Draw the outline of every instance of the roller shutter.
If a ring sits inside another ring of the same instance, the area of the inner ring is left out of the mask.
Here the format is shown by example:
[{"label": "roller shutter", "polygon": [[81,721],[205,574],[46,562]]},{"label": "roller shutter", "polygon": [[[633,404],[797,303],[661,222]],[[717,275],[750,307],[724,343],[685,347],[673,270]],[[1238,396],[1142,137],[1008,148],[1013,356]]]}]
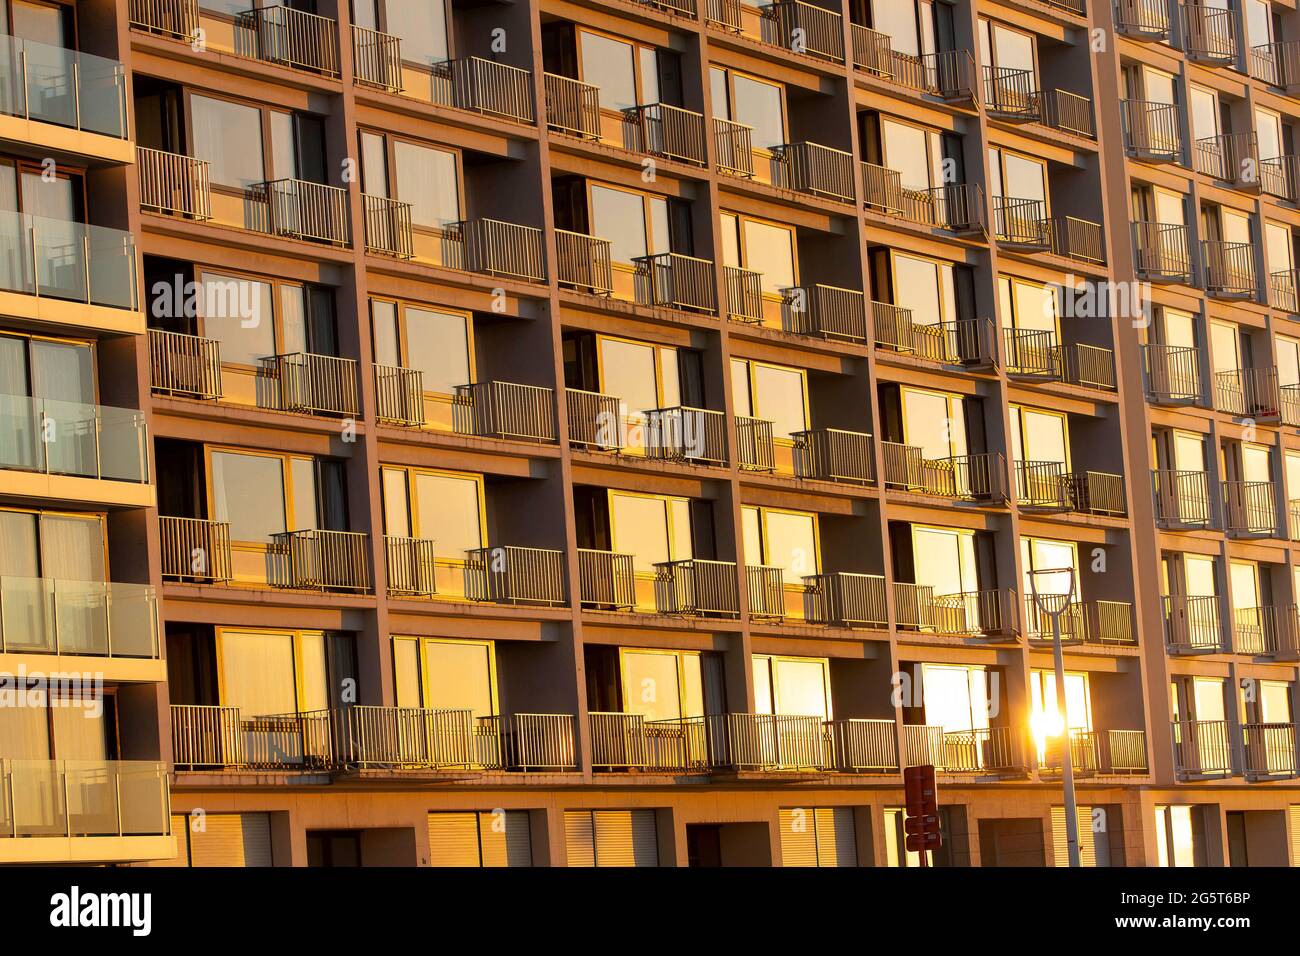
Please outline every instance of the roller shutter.
[{"label": "roller shutter", "polygon": [[[1095,834],[1092,828],[1092,807],[1078,806],[1077,810],[1080,847],[1080,862],[1083,867],[1097,867]],[[1065,807],[1053,806],[1051,812],[1053,839],[1054,865],[1058,867],[1068,867],[1068,837],[1066,831]]]},{"label": "roller shutter", "polygon": [[566,837],[568,844],[567,858],[570,866],[629,867],[658,866],[658,846],[655,810],[603,810],[599,811],[566,811]]},{"label": "roller shutter", "polygon": [[567,865],[571,867],[595,867],[595,847],[593,822],[590,811],[565,811],[566,852]]},{"label": "roller shutter", "polygon": [[1290,847],[1290,865],[1294,867],[1300,867],[1300,805],[1292,805],[1288,807]]},{"label": "roller shutter", "polygon": [[814,867],[818,866],[815,814],[813,810],[805,808],[788,809],[782,808],[779,812],[780,837],[782,852],[782,865],[786,867]]},{"label": "roller shutter", "polygon": [[846,807],[829,808],[784,808],[779,811],[779,819],[783,867],[845,867],[857,865],[856,840],[852,808]]},{"label": "roller shutter", "polygon": [[430,850],[429,865],[436,867],[476,867],[481,866],[478,835],[478,815],[474,812],[438,812],[428,814],[428,829]]},{"label": "roller shutter", "polygon": [[197,867],[271,867],[272,861],[269,813],[247,813],[243,814],[205,814],[202,829],[196,831],[187,820],[191,865]]},{"label": "roller shutter", "polygon": [[528,867],[532,866],[529,815],[527,811],[506,811],[500,815],[490,812],[479,814],[479,833],[482,856],[482,865],[486,867]]}]

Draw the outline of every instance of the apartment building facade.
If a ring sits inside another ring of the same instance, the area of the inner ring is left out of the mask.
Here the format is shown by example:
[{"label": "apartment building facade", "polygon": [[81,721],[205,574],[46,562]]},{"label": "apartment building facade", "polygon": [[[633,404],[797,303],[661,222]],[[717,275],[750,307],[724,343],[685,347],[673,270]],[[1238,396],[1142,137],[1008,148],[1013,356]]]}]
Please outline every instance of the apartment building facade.
[{"label": "apartment building facade", "polygon": [[[1064,865],[1061,767],[1068,746],[1078,785],[1085,865],[1300,865],[1295,689],[1300,658],[1300,298],[1295,257],[1300,191],[1292,134],[1300,113],[1300,16],[1293,2],[1122,0],[776,0],[558,0],[257,4],[216,0],[6,0],[9,67],[0,72],[0,193],[10,225],[0,330],[6,427],[0,433],[0,655],[27,697],[5,724],[0,860],[203,865],[919,865],[904,846],[902,768],[929,762],[939,771],[944,866]],[[1063,619],[1067,706],[1058,712],[1050,626],[1028,596],[1034,570],[1073,568],[1077,592]]]}]

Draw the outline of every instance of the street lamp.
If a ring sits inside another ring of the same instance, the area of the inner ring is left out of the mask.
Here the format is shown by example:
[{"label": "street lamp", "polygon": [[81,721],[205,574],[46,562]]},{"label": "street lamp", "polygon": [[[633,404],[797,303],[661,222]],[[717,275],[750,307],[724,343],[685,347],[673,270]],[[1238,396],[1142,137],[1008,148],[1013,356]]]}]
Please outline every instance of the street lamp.
[{"label": "street lamp", "polygon": [[1073,568],[1037,569],[1029,573],[1029,581],[1033,603],[1039,615],[1047,616],[1052,622],[1054,664],[1057,706],[1062,721],[1063,747],[1063,781],[1069,867],[1080,867],[1078,820],[1072,760],[1072,751],[1068,719],[1061,633],[1061,618],[1073,603],[1075,590],[1075,572]]}]

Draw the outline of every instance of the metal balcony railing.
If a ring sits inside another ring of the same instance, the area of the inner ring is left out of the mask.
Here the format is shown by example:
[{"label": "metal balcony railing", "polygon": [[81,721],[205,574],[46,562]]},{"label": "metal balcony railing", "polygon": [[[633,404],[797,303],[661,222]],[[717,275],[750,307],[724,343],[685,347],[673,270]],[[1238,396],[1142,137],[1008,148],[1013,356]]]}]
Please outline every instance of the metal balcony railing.
[{"label": "metal balcony railing", "polygon": [[598,87],[572,78],[550,73],[544,73],[544,82],[546,121],[549,129],[582,139],[599,139],[601,135],[601,119]]},{"label": "metal balcony railing", "polygon": [[79,581],[40,577],[6,576],[0,579],[0,653],[66,655],[95,657],[156,659],[160,656],[157,599],[152,585],[96,581]]},{"label": "metal balcony railing", "polygon": [[1300,41],[1287,41],[1253,46],[1250,52],[1249,69],[1252,76],[1271,85],[1280,87],[1289,92],[1294,92],[1296,87],[1300,82]]},{"label": "metal balcony railing", "polygon": [[1049,238],[1049,248],[1053,254],[1085,263],[1104,264],[1106,260],[1103,226],[1099,223],[1073,216],[1058,216],[1047,220],[1046,226]]},{"label": "metal balcony railing", "polygon": [[738,617],[740,610],[736,562],[696,559],[685,559],[654,564],[656,610],[662,614],[681,615],[701,617]]},{"label": "metal balcony railing", "polygon": [[1115,0],[1115,24],[1118,32],[1141,39],[1167,39],[1170,33],[1171,24],[1169,0]]},{"label": "metal balcony railing", "polygon": [[782,327],[786,332],[854,342],[864,342],[868,336],[863,292],[821,284],[782,288]]},{"label": "metal balcony railing", "polygon": [[1211,295],[1238,298],[1253,298],[1257,293],[1254,256],[1254,251],[1251,243],[1201,240],[1201,250],[1205,287]]},{"label": "metal balcony railing", "polygon": [[366,592],[370,590],[368,551],[368,535],[362,532],[305,529],[273,534],[268,554],[271,566],[270,584],[275,587],[327,591]]},{"label": "metal balcony railing", "polygon": [[256,201],[266,205],[266,231],[273,235],[343,246],[350,242],[347,190],[341,188],[295,179],[282,179],[255,184],[250,187],[250,193]]},{"label": "metal balcony railing", "polygon": [[[1062,642],[1106,645],[1131,645],[1136,641],[1133,625],[1134,606],[1129,602],[1088,600],[1073,602],[1064,609],[1060,623]],[[1024,600],[1027,640],[1032,644],[1051,644],[1054,639],[1051,619],[1039,611],[1033,599],[1031,595]]]},{"label": "metal balcony railing", "polygon": [[389,596],[431,596],[437,593],[435,540],[405,536],[385,535],[384,540],[387,575],[387,592]]},{"label": "metal balcony railing", "polygon": [[0,33],[0,63],[8,79],[0,90],[0,113],[119,139],[127,139],[126,74],[123,65],[118,61]]},{"label": "metal balcony railing", "polygon": [[334,772],[365,770],[421,770],[480,769],[499,766],[493,758],[499,747],[482,747],[476,732],[478,721],[470,710],[362,705],[349,706],[284,716],[298,721],[303,729],[304,752],[314,761]]},{"label": "metal balcony railing", "polygon": [[216,340],[150,328],[148,332],[150,349],[150,384],[154,392],[168,395],[207,400],[219,399],[222,395],[219,344]]},{"label": "metal balcony railing", "polygon": [[751,179],[755,173],[751,126],[730,120],[714,117],[713,122],[713,132],[717,167],[720,172],[730,175]]},{"label": "metal balcony railing", "polygon": [[843,63],[845,59],[842,20],[840,13],[799,0],[776,0],[761,8],[763,19],[763,38],[768,42],[794,52],[837,63]]},{"label": "metal balcony railing", "polygon": [[1143,346],[1145,381],[1148,400],[1155,405],[1179,405],[1199,402],[1201,398],[1201,386],[1198,353],[1195,348],[1151,343]]},{"label": "metal balcony railing", "polygon": [[1235,773],[1227,722],[1223,720],[1186,720],[1171,722],[1176,773],[1180,779],[1196,779],[1210,777],[1230,776]]},{"label": "metal balcony railing", "polygon": [[1275,489],[1273,481],[1224,481],[1223,486],[1224,512],[1224,527],[1227,532],[1243,535],[1273,536],[1278,533],[1276,513]]},{"label": "metal balcony railing", "polygon": [[590,712],[589,716],[593,770],[622,772],[636,770],[667,773],[702,772],[710,770],[703,717],[650,720],[639,714],[608,712]]},{"label": "metal balcony railing", "polygon": [[930,324],[915,324],[911,310],[887,303],[872,301],[871,306],[875,347],[935,362],[980,367],[993,366],[996,333],[990,319],[968,319]]},{"label": "metal balcony railing", "polygon": [[1265,367],[1218,371],[1214,373],[1214,408],[1237,417],[1249,417],[1257,420],[1276,421],[1282,416],[1282,397],[1278,381],[1277,368]]},{"label": "metal balcony railing", "polygon": [[775,471],[775,444],[772,421],[737,415],[735,417],[737,465],[743,470],[756,471]]},{"label": "metal balcony railing", "polygon": [[1103,732],[1100,738],[1101,746],[1101,772],[1105,774],[1144,774],[1148,772],[1148,763],[1145,730],[1108,730]]},{"label": "metal balcony railing", "polygon": [[414,243],[411,204],[375,195],[363,194],[365,248],[368,253],[391,256],[400,259],[411,259],[414,255]]},{"label": "metal balcony railing", "polygon": [[783,573],[782,568],[767,566],[754,565],[745,567],[747,604],[748,612],[751,618],[767,621],[781,621],[786,615]]},{"label": "metal balcony railing", "polygon": [[1071,510],[1079,513],[1122,516],[1127,513],[1124,479],[1123,475],[1087,470],[1065,474],[1063,478]]},{"label": "metal balcony railing", "polygon": [[1204,527],[1209,525],[1212,519],[1208,477],[1205,471],[1172,470],[1161,469],[1152,471],[1154,489],[1156,520],[1162,527]]},{"label": "metal balcony railing", "polygon": [[1135,266],[1140,277],[1150,281],[1163,282],[1171,281],[1189,283],[1192,278],[1189,232],[1185,225],[1143,221],[1132,222],[1135,251]]},{"label": "metal balcony railing", "polygon": [[927,494],[963,501],[1004,501],[1007,495],[1005,459],[1000,453],[980,453],[976,454],[923,460],[921,468],[921,491]]},{"label": "metal balcony railing", "polygon": [[332,77],[339,76],[338,26],[335,20],[283,5],[273,5],[253,9],[236,14],[235,49],[237,53],[271,63]]},{"label": "metal balcony railing", "polygon": [[1017,773],[1024,771],[1026,767],[1023,743],[1017,733],[1010,727],[993,727],[966,731],[948,731],[943,734],[943,762],[940,768],[947,773],[968,774],[994,774]]},{"label": "metal balcony railing", "polygon": [[1293,608],[1282,606],[1261,606],[1257,607],[1234,608],[1232,622],[1232,649],[1235,653],[1256,656],[1293,656],[1297,646],[1296,618]]},{"label": "metal balcony railing", "polygon": [[[733,33],[739,33],[741,29],[741,0],[707,0],[705,7],[705,20],[708,25],[715,26]],[[696,0],[684,0],[693,6]]]},{"label": "metal balcony railing", "polygon": [[922,190],[904,189],[896,198],[891,192],[884,195],[900,206],[897,215],[906,221],[961,234],[983,234],[985,229],[983,191],[978,185],[964,184],[949,184]]},{"label": "metal balcony railing", "polygon": [[1216,596],[1186,596],[1176,595],[1163,597],[1167,649],[1173,653],[1219,653],[1227,650],[1220,622],[1220,599]]},{"label": "metal balcony railing", "polygon": [[1072,510],[1064,462],[1055,461],[1019,460],[1015,462],[1016,500],[1022,508],[1062,512]]},{"label": "metal balcony railing", "polygon": [[879,575],[843,572],[827,572],[804,577],[805,593],[805,618],[809,623],[848,628],[882,628],[887,626],[887,602],[884,576]]},{"label": "metal balcony railing", "polygon": [[549,443],[556,441],[555,401],[553,388],[496,381],[456,386],[453,398],[453,428],[457,434],[522,441]]},{"label": "metal balcony railing", "polygon": [[970,636],[994,639],[1016,639],[1019,634],[1019,600],[1013,590],[1000,588],[933,596],[932,627],[936,634]]},{"label": "metal balcony railing", "polygon": [[136,253],[134,236],[126,231],[66,220],[41,217],[19,212],[0,212],[0,291],[68,301],[75,303],[124,309],[136,309],[139,303],[135,265]]},{"label": "metal balcony railing", "polygon": [[888,167],[866,162],[859,162],[863,190],[864,204],[867,209],[889,215],[902,215],[904,211],[904,191],[901,184],[901,173]]},{"label": "metal balcony railing", "polygon": [[719,411],[683,406],[645,410],[646,419],[643,429],[646,457],[657,459],[711,465],[721,465],[727,462],[725,414]]},{"label": "metal balcony railing", "polygon": [[399,94],[403,89],[402,64],[400,48],[400,37],[360,26],[354,23],[351,27],[352,37],[353,77],[357,84]]},{"label": "metal balcony railing", "polygon": [[1183,18],[1183,37],[1184,49],[1189,57],[1195,60],[1214,63],[1232,63],[1236,58],[1237,47],[1234,10],[1205,4],[1184,2],[1181,6]]},{"label": "metal balcony railing", "polygon": [[882,475],[885,488],[908,491],[919,491],[924,489],[923,464],[922,448],[895,442],[881,441],[883,469]]},{"label": "metal balcony railing", "polygon": [[1177,105],[1130,99],[1121,100],[1121,115],[1124,127],[1126,149],[1136,158],[1152,162],[1176,162],[1181,158],[1182,146]]},{"label": "metal balcony railing", "polygon": [[532,125],[535,120],[533,83],[530,71],[491,60],[471,56],[441,62],[435,65],[432,80],[432,100],[435,104]]},{"label": "metal balcony railing", "polygon": [[1002,119],[1026,122],[1040,120],[1043,115],[1041,94],[1038,87],[1038,79],[1032,70],[987,66],[983,66],[983,104],[989,112]]},{"label": "metal balcony railing", "polygon": [[505,717],[483,719],[479,722],[487,726],[482,732],[487,734],[494,723],[499,729],[500,765],[503,769],[521,771],[573,771],[577,769],[576,730],[576,716],[567,714],[518,713]]},{"label": "metal balcony railing", "polygon": [[902,728],[903,753],[904,767],[930,765],[941,771],[945,766],[944,733],[941,725],[915,725],[905,724]]},{"label": "metal balcony railing", "polygon": [[1242,771],[1247,779],[1256,780],[1297,777],[1296,730],[1294,723],[1273,722],[1269,723],[1246,723],[1241,726],[1242,742]]},{"label": "metal balcony railing", "polygon": [[607,296],[613,292],[613,279],[610,241],[585,234],[556,229],[557,256],[556,279],[561,286],[596,295]]},{"label": "metal balcony railing", "polygon": [[762,274],[756,271],[733,266],[723,266],[724,287],[727,315],[730,320],[751,324],[761,324],[763,320]]},{"label": "metal balcony railing", "polygon": [[557,550],[499,545],[467,551],[464,575],[466,596],[468,600],[504,604],[522,604],[548,606],[561,606],[567,601],[564,583],[564,553]]},{"label": "metal balcony railing", "polygon": [[950,101],[973,101],[977,83],[976,65],[973,56],[969,50],[951,50],[918,56],[902,53],[892,48],[892,37],[858,24],[851,24],[854,66],[871,74],[916,92],[934,95]]},{"label": "metal balcony railing", "polygon": [[570,445],[604,451],[615,451],[623,446],[624,438],[620,402],[617,398],[594,392],[565,388],[566,410]]},{"label": "metal balcony railing", "polygon": [[589,549],[578,549],[580,603],[583,607],[604,610],[625,610],[636,606],[634,555]]},{"label": "metal balcony railing", "polygon": [[1058,130],[1091,139],[1097,137],[1091,98],[1060,89],[1049,89],[1042,92],[1043,102],[1042,123]]},{"label": "metal balcony railing", "polygon": [[822,198],[849,203],[854,202],[853,158],[851,153],[810,142],[798,142],[773,147],[773,166],[778,175],[774,176],[774,185]]},{"label": "metal balcony railing", "polygon": [[837,771],[849,773],[886,773],[896,771],[899,767],[897,742],[894,720],[850,718],[830,721],[824,724],[830,736],[831,756],[831,767]]},{"label": "metal balcony railing", "polygon": [[1269,277],[1269,303],[1271,307],[1294,315],[1300,312],[1300,270],[1289,269],[1271,273]]},{"label": "metal balcony railing", "polygon": [[358,407],[357,398],[356,360],[303,352],[268,357],[264,362],[264,373],[277,385],[278,408],[284,411],[306,414],[322,414],[349,417],[356,416]]},{"label": "metal balcony railing", "polygon": [[801,715],[728,713],[704,716],[710,767],[750,771],[811,771],[827,769],[830,763],[822,717]]},{"label": "metal balcony railing", "polygon": [[704,117],[695,111],[663,103],[654,103],[623,109],[624,146],[629,150],[696,166],[705,166]]},{"label": "metal balcony railing", "polygon": [[[1101,756],[1101,732],[1071,728],[1068,733],[1072,770],[1076,776],[1095,776],[1100,772]],[[1048,737],[1043,743],[1042,757],[1036,760],[1037,768],[1040,774],[1052,776],[1062,772],[1064,764],[1064,754],[1065,742],[1060,734],[1055,734]]]},{"label": "metal balcony railing", "polygon": [[463,250],[463,267],[466,271],[503,278],[534,282],[546,281],[541,229],[493,219],[481,218],[456,222],[451,228],[451,241],[460,243]]},{"label": "metal balcony railing", "polygon": [[143,484],[149,480],[149,444],[144,413],[138,410],[15,395],[0,395],[0,434],[5,438],[0,444],[0,468]]},{"label": "metal balcony railing", "polygon": [[425,422],[422,374],[418,369],[375,364],[374,369],[376,396],[377,418],[380,423],[420,428]]},{"label": "metal balcony railing", "polygon": [[170,836],[168,769],[163,762],[143,760],[52,760],[0,759],[0,791],[7,796],[0,817],[0,837],[30,838],[38,843],[41,837],[96,838],[101,837]]},{"label": "metal balcony railing", "polygon": [[714,314],[717,310],[714,276],[714,265],[712,261],[676,253],[662,253],[634,258],[634,297],[638,304]]},{"label": "metal balcony railing", "polygon": [[820,428],[793,433],[794,447],[793,461],[795,475],[802,478],[863,484],[874,483],[874,451],[870,434],[831,428]]},{"label": "metal balcony railing", "polygon": [[1051,223],[1046,217],[1045,203],[1040,200],[992,196],[994,236],[1000,243],[1029,250],[1045,250],[1051,247]]},{"label": "metal balcony railing", "polygon": [[136,153],[142,210],[201,221],[211,219],[211,197],[208,161],[169,152],[137,146]]},{"label": "metal balcony railing", "polygon": [[183,40],[192,40],[199,26],[198,0],[129,0],[128,13],[131,28]]},{"label": "metal balcony railing", "polygon": [[201,583],[225,583],[232,579],[232,556],[228,523],[197,518],[169,516],[159,516],[162,576],[167,580]]},{"label": "metal balcony railing", "polygon": [[1262,178],[1256,136],[1254,132],[1220,134],[1216,136],[1197,139],[1194,144],[1194,165],[1198,172],[1235,185],[1259,186]]}]

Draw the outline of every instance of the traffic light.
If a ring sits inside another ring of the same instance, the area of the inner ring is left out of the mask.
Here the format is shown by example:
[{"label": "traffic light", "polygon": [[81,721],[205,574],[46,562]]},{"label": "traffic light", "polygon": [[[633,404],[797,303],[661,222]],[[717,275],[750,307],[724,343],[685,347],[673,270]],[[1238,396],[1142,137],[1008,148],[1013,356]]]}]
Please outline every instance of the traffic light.
[{"label": "traffic light", "polygon": [[908,851],[921,853],[921,866],[927,865],[925,853],[941,847],[940,825],[935,769],[931,764],[906,768],[904,772],[906,815],[904,827],[906,838],[906,847]]}]

